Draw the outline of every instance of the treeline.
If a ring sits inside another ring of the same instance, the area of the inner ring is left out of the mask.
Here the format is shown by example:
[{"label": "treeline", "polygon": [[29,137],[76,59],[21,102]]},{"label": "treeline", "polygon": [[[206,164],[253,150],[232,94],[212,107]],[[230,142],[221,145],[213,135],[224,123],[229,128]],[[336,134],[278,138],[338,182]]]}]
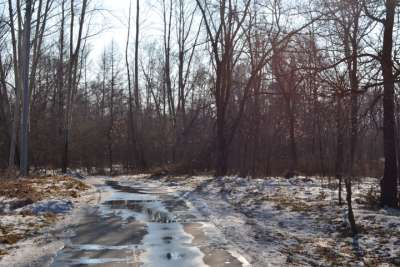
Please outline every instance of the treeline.
[{"label": "treeline", "polygon": [[95,172],[140,171],[157,168],[164,168],[179,172],[216,171],[217,176],[229,173],[257,176],[303,173],[337,177],[340,182],[345,178],[347,189],[351,189],[351,176],[382,176],[382,204],[397,206],[398,156],[400,150],[399,133],[398,54],[398,12],[396,0],[352,1],[348,0],[322,1],[251,0],[235,1],[208,1],[160,0],[152,7],[158,10],[159,35],[154,38],[140,38],[146,29],[141,23],[142,2],[134,1],[130,4],[125,43],[110,42],[99,58],[92,58],[91,42],[99,31],[90,21],[101,11],[88,0],[36,0],[1,2],[0,55],[0,167],[11,168],[19,164],[22,173],[27,175],[28,167],[57,169],[82,168]]}]

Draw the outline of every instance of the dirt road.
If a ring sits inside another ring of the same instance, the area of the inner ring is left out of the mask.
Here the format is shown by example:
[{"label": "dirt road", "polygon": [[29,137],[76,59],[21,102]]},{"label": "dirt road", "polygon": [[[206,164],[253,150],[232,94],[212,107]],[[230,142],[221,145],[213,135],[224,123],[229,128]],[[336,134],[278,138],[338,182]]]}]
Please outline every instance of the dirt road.
[{"label": "dirt road", "polygon": [[226,242],[223,235],[210,223],[172,187],[140,181],[123,181],[104,179],[96,185],[105,197],[96,204],[87,206],[84,211],[84,215],[69,229],[63,229],[63,235],[69,233],[68,237],[64,239],[65,247],[56,256],[51,266],[59,267],[68,266],[138,266],[171,267],[197,267],[208,266],[212,267],[231,266],[249,266],[245,259],[239,255],[232,246]]}]

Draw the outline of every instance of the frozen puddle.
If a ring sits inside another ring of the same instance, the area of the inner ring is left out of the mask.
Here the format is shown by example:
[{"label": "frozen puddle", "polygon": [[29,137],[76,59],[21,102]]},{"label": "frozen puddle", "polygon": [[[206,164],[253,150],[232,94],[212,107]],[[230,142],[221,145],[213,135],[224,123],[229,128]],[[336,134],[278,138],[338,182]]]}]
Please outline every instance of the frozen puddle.
[{"label": "frozen puddle", "polygon": [[199,248],[191,246],[192,240],[193,237],[185,232],[182,225],[178,223],[172,223],[167,225],[160,223],[148,223],[148,234],[144,237],[143,244],[146,249],[143,255],[143,266],[149,267],[154,266],[176,267],[177,266],[199,267],[206,266],[203,260],[204,255]]},{"label": "frozen puddle", "polygon": [[155,267],[197,267],[244,266],[239,260],[241,256],[229,252],[225,249],[223,238],[216,236],[218,232],[198,216],[193,209],[187,206],[185,201],[179,198],[178,194],[168,188],[163,188],[135,183],[120,183],[113,181],[107,181],[103,188],[112,193],[110,197],[97,206],[88,208],[85,216],[71,229],[75,234],[66,241],[65,247],[56,256],[52,265],[57,267],[72,266],[132,266]]}]

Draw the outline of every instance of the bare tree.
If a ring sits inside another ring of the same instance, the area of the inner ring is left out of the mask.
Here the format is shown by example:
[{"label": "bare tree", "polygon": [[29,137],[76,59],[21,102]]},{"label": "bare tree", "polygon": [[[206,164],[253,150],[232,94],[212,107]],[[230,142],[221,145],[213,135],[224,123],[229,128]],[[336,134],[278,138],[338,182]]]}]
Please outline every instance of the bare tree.
[{"label": "bare tree", "polygon": [[77,76],[79,64],[79,56],[80,54],[83,36],[88,0],[82,0],[82,4],[81,11],[79,16],[78,25],[78,33],[76,39],[76,45],[74,40],[75,13],[75,1],[71,1],[70,10],[70,29],[69,52],[69,58],[67,68],[67,93],[66,106],[64,120],[64,140],[62,158],[62,170],[64,173],[67,172],[69,161],[69,154],[70,132],[73,106],[77,88],[78,76]]},{"label": "bare tree", "polygon": [[22,176],[27,176],[29,167],[28,160],[28,149],[29,127],[29,116],[30,94],[29,79],[30,57],[30,45],[31,31],[32,9],[33,5],[31,0],[27,0],[25,4],[24,26],[23,31],[23,39],[21,49],[22,49],[21,54],[20,62],[21,66],[21,76],[23,92],[22,97],[22,113],[21,128],[20,153],[21,157],[20,162],[20,168]]},{"label": "bare tree", "polygon": [[114,107],[115,85],[115,56],[114,41],[112,41],[111,45],[110,56],[109,54],[110,71],[111,78],[110,83],[109,112],[109,123],[107,132],[108,148],[109,172],[110,176],[113,175],[113,150],[114,144],[113,135],[115,120]]},{"label": "bare tree", "polygon": [[[18,38],[17,36],[14,21],[14,10],[12,0],[8,0],[9,20],[10,29],[12,46],[13,58],[13,65],[15,84],[15,89],[14,87],[15,95],[14,110],[12,127],[11,134],[10,148],[9,159],[9,167],[12,168],[15,162],[15,155],[17,140],[17,133],[18,125],[20,110],[20,103],[21,93],[20,78],[19,57],[18,57],[20,50],[19,51],[20,43],[20,31],[18,31]],[[20,25],[20,18],[18,15],[18,25]],[[21,7],[18,6],[17,9]]]},{"label": "bare tree", "polygon": [[125,49],[125,62],[127,75],[128,91],[128,105],[129,109],[128,116],[128,136],[130,143],[131,150],[133,150],[134,160],[136,160],[137,156],[136,132],[135,130],[134,117],[133,99],[132,88],[132,83],[130,66],[129,61],[129,50],[130,36],[131,28],[132,6],[132,1],[130,1],[129,7],[128,20],[127,37]]},{"label": "bare tree", "polygon": [[[383,79],[383,137],[385,164],[384,176],[381,182],[381,203],[383,206],[398,207],[398,194],[397,190],[398,182],[398,171],[396,149],[396,144],[394,106],[394,97],[395,79],[393,54],[393,35],[395,22],[396,10],[398,3],[396,0],[386,0],[384,3],[384,18],[381,18],[370,11],[368,3],[364,1],[364,10],[369,18],[381,24],[383,28],[383,40],[381,54],[373,57],[378,58],[381,64]],[[378,2],[373,0],[372,4],[376,4]]]},{"label": "bare tree", "polygon": [[181,144],[185,142],[185,133],[190,129],[187,127],[186,116],[186,111],[187,99],[190,89],[188,85],[189,81],[189,75],[191,74],[193,58],[194,58],[202,24],[202,21],[198,25],[198,29],[193,36],[191,34],[194,30],[197,6],[195,5],[185,4],[185,1],[179,0],[177,4],[176,20],[178,51],[178,63],[177,102],[174,122],[175,130],[175,143],[173,147],[173,153],[172,151],[174,162],[178,156],[178,149],[182,150]]},{"label": "bare tree", "polygon": [[[251,1],[244,1],[243,10],[238,11],[239,6],[229,1],[219,1],[217,13],[219,17],[215,20],[220,24],[215,26],[213,15],[210,12],[210,4],[201,2],[200,0],[196,0],[203,17],[212,52],[212,58],[216,76],[213,91],[216,107],[216,119],[217,135],[216,139],[217,147],[216,175],[221,176],[226,174],[228,170],[227,162],[228,154],[229,141],[226,116],[228,111],[228,107],[231,100],[232,92],[231,90],[233,77],[232,77],[239,55],[234,53],[237,48],[237,39],[244,23],[247,18]],[[236,14],[241,14],[239,18]]]}]

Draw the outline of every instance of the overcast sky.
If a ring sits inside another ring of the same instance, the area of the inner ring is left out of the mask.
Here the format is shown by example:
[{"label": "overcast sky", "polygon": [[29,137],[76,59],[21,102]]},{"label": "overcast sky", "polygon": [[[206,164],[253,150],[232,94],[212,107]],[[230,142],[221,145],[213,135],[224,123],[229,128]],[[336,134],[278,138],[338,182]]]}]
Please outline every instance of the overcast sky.
[{"label": "overcast sky", "polygon": [[[110,44],[113,39],[120,49],[124,50],[127,36],[127,31],[129,8],[130,0],[96,0],[92,2],[102,11],[96,13],[95,18],[95,26],[93,26],[91,31],[97,32],[93,29],[103,29],[96,37],[91,38],[90,42],[92,46],[92,57],[96,58],[103,51],[104,47]],[[160,15],[154,6],[155,0],[140,0],[140,32],[141,40],[145,39],[152,39],[157,37],[160,33]],[[131,45],[134,42],[135,32],[136,0],[132,0],[131,38]]]}]

